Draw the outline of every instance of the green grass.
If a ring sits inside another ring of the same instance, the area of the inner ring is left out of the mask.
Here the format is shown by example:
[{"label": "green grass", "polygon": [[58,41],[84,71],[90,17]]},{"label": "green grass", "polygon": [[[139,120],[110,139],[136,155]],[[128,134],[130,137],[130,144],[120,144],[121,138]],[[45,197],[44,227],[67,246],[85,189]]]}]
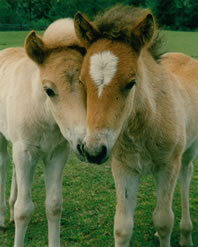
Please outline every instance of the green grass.
[{"label": "green grass", "polygon": [[[7,31],[5,32],[0,32],[0,50],[3,49],[10,47],[14,47],[23,46],[24,44],[24,40],[26,36],[29,32],[30,31],[15,31],[17,32],[11,31]],[[40,32],[39,30],[38,34],[42,34],[41,30]]]},{"label": "green grass", "polygon": [[174,52],[182,52],[186,54],[195,58],[198,57],[198,32],[188,32],[176,31],[178,32],[172,31],[164,31],[162,32],[163,38],[163,43],[165,50],[164,48],[165,51]]},{"label": "green grass", "polygon": [[[70,155],[70,159],[64,170],[63,193],[63,212],[61,222],[61,241],[62,247],[113,247],[113,220],[115,209],[115,190],[114,183],[112,178],[110,164],[106,163],[105,165],[99,166],[83,163],[76,159],[74,155]],[[152,212],[155,206],[155,196],[154,183],[151,176],[143,177],[138,195],[137,207],[135,215],[135,227],[131,246],[136,247],[150,247],[159,246],[158,242],[154,237],[154,229],[152,221]],[[25,247],[47,247],[47,223],[44,206],[45,194],[42,163],[40,163],[36,170],[33,187],[33,199],[35,206],[35,210],[25,238]],[[198,33],[176,32],[166,31],[164,34],[164,45],[166,51],[180,51],[196,57],[198,56]],[[191,214],[194,227],[193,236],[194,246],[198,247],[198,162],[195,162],[195,166],[190,193]],[[0,32],[0,49],[12,46],[22,46],[24,38],[27,32]],[[180,202],[178,187],[176,189],[173,206],[175,214],[175,223],[172,235],[172,247],[179,247],[179,238]],[[9,225],[9,211],[7,211],[6,217],[7,229],[0,232],[0,247],[12,247],[14,239],[14,225]],[[7,199],[9,196],[9,191],[11,179],[11,168],[8,172],[7,189]]]}]

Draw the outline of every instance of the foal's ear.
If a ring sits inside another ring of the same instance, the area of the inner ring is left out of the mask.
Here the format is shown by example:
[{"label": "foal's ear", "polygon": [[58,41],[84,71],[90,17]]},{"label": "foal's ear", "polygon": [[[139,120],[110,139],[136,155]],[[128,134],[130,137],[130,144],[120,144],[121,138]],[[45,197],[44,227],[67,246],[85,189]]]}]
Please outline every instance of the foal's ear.
[{"label": "foal's ear", "polygon": [[31,31],[27,36],[25,40],[25,49],[28,56],[35,62],[40,65],[41,64],[44,62],[45,55],[47,50],[43,41],[41,37],[37,35],[35,31]]},{"label": "foal's ear", "polygon": [[74,18],[74,23],[76,34],[79,39],[86,48],[88,48],[91,44],[92,43],[96,40],[99,35],[99,33],[97,30],[97,29],[93,23],[92,23],[84,16],[79,12],[78,11]]},{"label": "foal's ear", "polygon": [[145,46],[150,44],[154,35],[154,33],[156,26],[154,18],[150,10],[145,10],[142,17],[141,16],[135,25],[136,26],[133,26],[131,34],[131,40],[133,48],[139,53],[141,49]]}]

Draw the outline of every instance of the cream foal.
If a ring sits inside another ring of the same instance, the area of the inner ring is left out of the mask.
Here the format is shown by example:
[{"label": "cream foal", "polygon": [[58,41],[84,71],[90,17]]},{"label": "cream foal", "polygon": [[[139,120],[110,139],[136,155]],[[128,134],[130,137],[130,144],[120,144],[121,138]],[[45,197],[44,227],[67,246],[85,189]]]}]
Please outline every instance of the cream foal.
[{"label": "cream foal", "polygon": [[44,168],[46,191],[46,199],[45,204],[48,221],[48,235],[49,247],[60,247],[60,225],[62,198],[62,184],[63,170],[69,154],[69,143],[75,153],[77,150],[77,144],[85,136],[85,96],[83,87],[79,83],[78,78],[84,52],[74,32],[73,20],[69,19],[62,19],[51,24],[45,32],[43,38],[39,37],[35,32],[31,32],[27,37],[25,43],[25,49],[21,48],[9,48],[0,52],[0,163],[0,226],[4,227],[5,224],[4,219],[6,206],[5,195],[5,184],[6,172],[9,161],[7,149],[7,141],[12,142],[13,160],[16,169],[13,169],[12,190],[10,198],[11,216],[12,221],[14,216],[16,230],[14,247],[23,247],[25,234],[27,227],[32,215],[34,207],[31,197],[32,182],[35,166],[41,158],[44,162]]}]

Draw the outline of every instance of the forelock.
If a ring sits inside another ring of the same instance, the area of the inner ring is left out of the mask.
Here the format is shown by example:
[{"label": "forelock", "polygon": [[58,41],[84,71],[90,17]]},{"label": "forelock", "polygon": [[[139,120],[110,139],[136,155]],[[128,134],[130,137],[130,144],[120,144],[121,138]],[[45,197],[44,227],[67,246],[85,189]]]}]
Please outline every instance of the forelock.
[{"label": "forelock", "polygon": [[104,86],[110,84],[115,74],[116,74],[118,61],[118,57],[114,55],[111,51],[107,50],[107,51],[100,52],[93,54],[90,58],[90,64],[89,71],[91,79],[92,79],[96,86],[98,90],[98,96],[100,97],[102,93]]},{"label": "forelock", "polygon": [[49,25],[49,26],[44,33],[43,38],[44,41],[48,48],[53,49],[58,47],[71,46],[82,46],[80,42],[77,37],[75,32],[73,19],[69,18],[63,18],[65,19],[60,19],[56,21]]}]

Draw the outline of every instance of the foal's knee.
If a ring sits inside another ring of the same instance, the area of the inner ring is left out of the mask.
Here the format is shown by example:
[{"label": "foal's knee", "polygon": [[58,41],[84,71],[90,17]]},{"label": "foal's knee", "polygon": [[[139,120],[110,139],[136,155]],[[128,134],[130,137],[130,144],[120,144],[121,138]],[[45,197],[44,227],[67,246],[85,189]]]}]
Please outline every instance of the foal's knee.
[{"label": "foal's knee", "polygon": [[61,199],[57,198],[49,200],[46,200],[45,204],[46,210],[46,212],[48,219],[52,219],[55,218],[60,217],[62,209],[62,203]]},{"label": "foal's knee", "polygon": [[27,202],[22,204],[20,201],[16,201],[16,202],[14,206],[14,216],[15,222],[20,222],[18,221],[25,222],[23,221],[28,222],[30,220],[34,210],[34,207],[33,202]]},{"label": "foal's knee", "polygon": [[161,239],[167,238],[168,235],[169,237],[172,230],[174,222],[174,215],[172,210],[170,209],[167,211],[155,210],[155,212],[153,214],[153,221],[156,228],[158,234]]},{"label": "foal's knee", "polygon": [[122,229],[116,229],[114,233],[115,239],[115,247],[128,247],[130,242],[131,234],[132,233],[127,230],[128,231],[126,231]]},{"label": "foal's knee", "polygon": [[190,219],[187,223],[187,221],[181,221],[180,224],[180,230],[186,232],[192,232],[193,229],[192,222]]},{"label": "foal's knee", "polygon": [[182,221],[180,223],[180,229],[181,233],[180,240],[180,245],[183,246],[189,246],[187,247],[193,246],[192,237],[192,232],[193,228],[191,220],[187,221],[189,222],[185,221],[186,222]]},{"label": "foal's knee", "polygon": [[117,219],[115,218],[114,228],[115,246],[118,247],[128,247],[130,242],[131,237],[133,229],[133,220],[129,219],[123,219],[119,218]]}]

